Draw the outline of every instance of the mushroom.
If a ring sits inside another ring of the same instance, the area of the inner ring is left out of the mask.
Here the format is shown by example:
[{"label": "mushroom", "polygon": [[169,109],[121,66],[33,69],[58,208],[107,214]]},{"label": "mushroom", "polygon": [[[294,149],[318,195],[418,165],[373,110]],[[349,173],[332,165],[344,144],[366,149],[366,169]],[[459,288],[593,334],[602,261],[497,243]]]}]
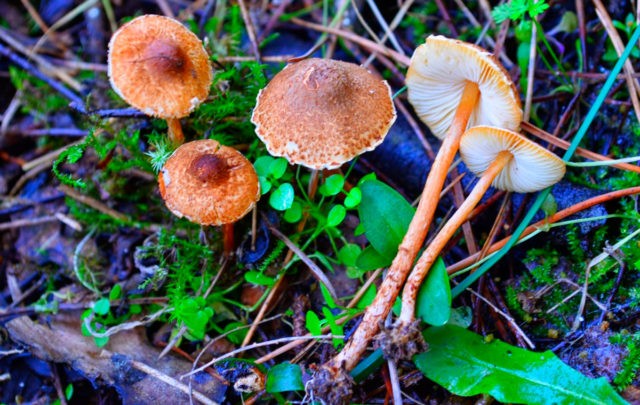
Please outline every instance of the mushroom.
[{"label": "mushroom", "polygon": [[251,120],[256,125],[256,134],[265,144],[271,155],[285,157],[290,163],[303,165],[315,170],[336,168],[360,154],[373,149],[383,141],[396,116],[389,86],[386,82],[377,78],[363,67],[352,63],[325,59],[311,58],[287,65],[283,70],[276,74],[266,87],[260,91]]},{"label": "mushroom", "polygon": [[415,317],[415,307],[417,295],[421,284],[437,257],[458,228],[466,221],[474,208],[491,185],[502,190],[524,193],[537,191],[553,185],[563,177],[565,172],[565,163],[557,156],[535,143],[512,131],[489,126],[477,126],[466,131],[462,137],[460,145],[460,154],[468,169],[479,176],[479,180],[460,207],[446,223],[432,240],[419,259],[411,272],[403,289],[401,314],[390,332],[390,343],[382,348],[390,358],[409,358],[424,345]]},{"label": "mushroom", "polygon": [[431,36],[417,48],[412,56],[406,79],[409,100],[420,117],[443,142],[429,172],[420,201],[406,234],[373,302],[367,309],[360,324],[343,350],[325,366],[335,375],[338,369],[351,370],[357,363],[371,340],[378,330],[378,326],[388,314],[409,272],[429,229],[448,170],[458,149],[462,134],[469,125],[489,124],[515,130],[519,127],[522,116],[519,97],[511,80],[499,63],[488,51],[474,45],[440,36]]},{"label": "mushroom", "polygon": [[223,229],[226,253],[230,252],[233,241],[233,224],[251,210],[260,197],[260,188],[257,174],[251,163],[238,150],[219,144],[216,140],[206,139],[186,143],[177,148],[167,160],[158,177],[160,192],[168,209],[178,217],[184,217],[193,222],[204,226],[211,225],[224,225]]},{"label": "mushroom", "polygon": [[108,64],[108,73],[112,87],[127,103],[151,116],[166,119],[170,138],[176,145],[185,142],[179,119],[188,115],[208,96],[213,77],[209,57],[199,38],[180,23],[172,18],[156,15],[145,15],[136,18],[119,28],[113,35],[109,43]]}]

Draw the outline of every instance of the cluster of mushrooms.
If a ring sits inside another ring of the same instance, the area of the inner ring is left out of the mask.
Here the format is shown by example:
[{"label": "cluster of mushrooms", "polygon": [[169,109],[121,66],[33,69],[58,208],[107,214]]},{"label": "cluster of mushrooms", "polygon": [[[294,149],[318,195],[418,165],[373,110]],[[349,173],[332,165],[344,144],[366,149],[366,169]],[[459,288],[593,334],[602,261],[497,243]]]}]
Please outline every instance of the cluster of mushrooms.
[{"label": "cluster of mushrooms", "polygon": [[[431,36],[414,51],[406,78],[408,98],[420,118],[443,143],[428,175],[416,213],[372,304],[368,306],[361,322],[342,351],[317,371],[310,385],[313,394],[329,403],[342,403],[348,400],[352,383],[349,374],[375,336],[386,357],[396,360],[407,359],[426,348],[415,315],[416,298],[420,286],[434,262],[454,233],[465,221],[490,186],[509,191],[532,192],[551,186],[563,177],[566,167],[561,159],[517,133],[522,119],[521,103],[516,88],[503,68],[492,54],[477,46],[439,36]],[[109,77],[114,88],[128,103],[150,115],[167,120],[169,136],[174,143],[181,144],[167,161],[159,176],[159,188],[168,208],[176,215],[204,225],[221,225],[235,222],[253,208],[260,195],[258,179],[253,167],[242,154],[213,140],[201,140],[185,143],[179,119],[189,114],[207,97],[212,80],[209,58],[199,39],[181,24],[170,18],[150,15],[134,19],[116,32],[109,45]],[[251,120],[270,154],[287,158],[290,163],[303,165],[315,171],[335,168],[380,144],[395,120],[396,114],[388,84],[360,66],[340,61],[310,58],[289,64],[260,92]],[[415,263],[433,218],[448,170],[458,151],[466,167],[480,178],[465,201],[434,237]],[[378,335],[379,326],[389,313],[403,285],[402,312],[391,328]]]}]

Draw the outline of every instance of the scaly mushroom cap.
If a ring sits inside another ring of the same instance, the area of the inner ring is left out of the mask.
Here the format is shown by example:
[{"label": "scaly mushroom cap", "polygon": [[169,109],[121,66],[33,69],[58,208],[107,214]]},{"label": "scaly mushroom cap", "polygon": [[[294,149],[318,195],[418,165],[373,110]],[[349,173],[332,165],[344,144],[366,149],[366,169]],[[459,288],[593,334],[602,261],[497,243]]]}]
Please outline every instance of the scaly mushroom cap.
[{"label": "scaly mushroom cap", "polygon": [[161,194],[168,208],[178,217],[185,217],[192,222],[204,225],[220,225],[237,221],[251,210],[260,197],[260,190],[258,178],[253,166],[242,154],[233,148],[221,145],[215,140],[206,139],[189,142],[182,145],[169,157],[159,175],[158,181]]},{"label": "scaly mushroom cap", "polygon": [[149,115],[165,119],[185,117],[196,108],[208,95],[213,76],[210,61],[207,53],[198,37],[177,21],[171,18],[155,15],[145,15],[136,18],[124,25],[114,33],[109,43],[108,72],[112,87],[129,104]]},{"label": "scaly mushroom cap", "polygon": [[541,190],[558,182],[564,175],[566,168],[562,159],[535,143],[514,132],[500,128],[485,126],[479,126],[468,129],[463,135],[460,144],[460,154],[467,168],[478,176],[482,174],[501,151],[509,151],[513,157],[491,184],[498,189],[523,193]]},{"label": "scaly mushroom cap", "polygon": [[467,81],[474,82],[479,86],[479,98],[468,122],[468,128],[479,125],[488,125],[515,130],[519,128],[522,117],[520,100],[516,89],[507,73],[498,61],[487,51],[477,46],[441,36],[429,36],[424,44],[420,45],[413,54],[406,77],[408,98],[421,120],[427,124],[433,134],[441,140],[445,137],[460,101],[463,90]]},{"label": "scaly mushroom cap", "polygon": [[313,169],[335,168],[366,151],[372,150],[383,141],[396,116],[388,83],[377,78],[363,67],[348,62],[312,58],[289,64],[259,93],[251,121],[256,125],[256,133],[265,144],[270,154],[287,158],[291,163],[303,165]]}]

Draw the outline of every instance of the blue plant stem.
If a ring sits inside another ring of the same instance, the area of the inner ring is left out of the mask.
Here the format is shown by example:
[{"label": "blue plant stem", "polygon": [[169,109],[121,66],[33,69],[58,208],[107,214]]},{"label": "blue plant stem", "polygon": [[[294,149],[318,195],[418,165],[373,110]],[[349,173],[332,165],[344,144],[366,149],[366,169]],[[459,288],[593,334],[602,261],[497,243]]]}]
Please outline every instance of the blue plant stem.
[{"label": "blue plant stem", "polygon": [[[624,64],[640,38],[640,25],[634,31],[628,43],[619,59],[611,71],[599,94],[569,147],[563,156],[563,160],[567,161],[571,158],[596,116],[607,95],[614,83]],[[483,275],[507,253],[517,242],[520,236],[533,218],[550,192],[551,188],[547,188],[540,193],[523,219],[505,246],[496,253],[496,255],[486,262],[473,273],[468,276],[452,290],[452,297],[456,297]]]}]

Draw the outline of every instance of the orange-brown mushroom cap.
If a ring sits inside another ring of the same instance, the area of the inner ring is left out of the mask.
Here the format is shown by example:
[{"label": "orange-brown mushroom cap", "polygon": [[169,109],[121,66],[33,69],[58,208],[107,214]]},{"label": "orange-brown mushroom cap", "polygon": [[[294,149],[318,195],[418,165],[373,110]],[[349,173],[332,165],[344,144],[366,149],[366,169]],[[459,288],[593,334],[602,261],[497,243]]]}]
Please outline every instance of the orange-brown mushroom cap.
[{"label": "orange-brown mushroom cap", "polygon": [[467,128],[479,125],[488,125],[515,130],[519,128],[522,117],[520,100],[516,89],[508,74],[494,56],[487,51],[475,45],[442,36],[430,36],[414,51],[406,77],[408,99],[421,120],[427,124],[433,134],[442,140],[450,127],[467,81],[477,83],[480,94],[468,122]]},{"label": "orange-brown mushroom cap", "polygon": [[136,18],[121,27],[113,35],[109,43],[108,72],[112,87],[125,101],[149,115],[165,119],[185,117],[196,108],[208,95],[213,76],[210,61],[207,53],[198,37],[177,21],[171,18],[155,15],[145,15]]},{"label": "orange-brown mushroom cap", "polygon": [[191,221],[203,225],[220,225],[237,221],[251,210],[260,197],[260,190],[258,177],[252,164],[239,152],[233,148],[221,145],[215,140],[206,139],[189,142],[182,145],[169,157],[159,175],[159,186],[161,194],[168,208],[178,217],[185,217]]},{"label": "orange-brown mushroom cap", "polygon": [[313,169],[335,168],[366,151],[372,150],[383,141],[396,116],[388,84],[374,76],[362,66],[341,61],[312,58],[289,64],[271,80],[258,96],[257,103],[252,115],[252,121],[256,126],[256,132],[272,155],[286,157],[291,163],[304,165]]}]

